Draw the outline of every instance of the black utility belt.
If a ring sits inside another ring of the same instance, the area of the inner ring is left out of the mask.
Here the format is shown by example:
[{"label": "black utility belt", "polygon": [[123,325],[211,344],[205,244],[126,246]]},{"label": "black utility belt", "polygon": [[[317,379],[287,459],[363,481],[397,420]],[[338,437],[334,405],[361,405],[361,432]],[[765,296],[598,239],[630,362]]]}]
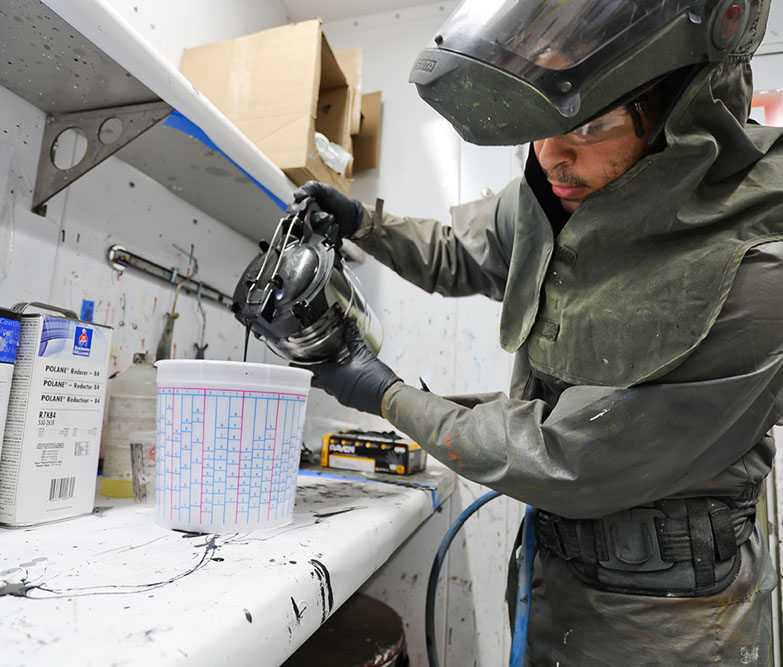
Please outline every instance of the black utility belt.
[{"label": "black utility belt", "polygon": [[537,522],[537,541],[539,548],[568,562],[571,570],[583,581],[600,589],[633,594],[687,597],[710,595],[725,589],[736,577],[741,561],[739,548],[751,535],[755,521],[755,508],[734,509],[723,500],[711,498],[664,500],[649,506],[635,508],[596,519],[573,520],[539,510]]}]

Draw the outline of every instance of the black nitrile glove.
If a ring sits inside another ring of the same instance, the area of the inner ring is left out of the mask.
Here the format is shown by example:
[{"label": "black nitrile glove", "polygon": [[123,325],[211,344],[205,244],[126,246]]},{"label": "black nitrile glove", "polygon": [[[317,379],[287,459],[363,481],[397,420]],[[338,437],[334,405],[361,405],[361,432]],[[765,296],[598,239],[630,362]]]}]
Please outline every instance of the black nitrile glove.
[{"label": "black nitrile glove", "polygon": [[383,396],[392,385],[401,380],[393,371],[376,357],[364,344],[356,325],[354,321],[346,327],[345,338],[350,354],[349,359],[343,363],[325,362],[304,367],[314,373],[312,385],[324,390],[339,401],[342,405],[380,416]]},{"label": "black nitrile glove", "polygon": [[[313,215],[311,221],[314,231],[325,236],[334,237],[338,240],[349,237],[358,229],[363,215],[363,206],[359,200],[348,197],[332,186],[315,181],[309,181],[296,189],[293,195],[294,203],[289,210],[295,210],[297,205],[308,197],[314,199],[317,203],[323,213],[317,213]],[[336,222],[337,229],[330,228]]]}]

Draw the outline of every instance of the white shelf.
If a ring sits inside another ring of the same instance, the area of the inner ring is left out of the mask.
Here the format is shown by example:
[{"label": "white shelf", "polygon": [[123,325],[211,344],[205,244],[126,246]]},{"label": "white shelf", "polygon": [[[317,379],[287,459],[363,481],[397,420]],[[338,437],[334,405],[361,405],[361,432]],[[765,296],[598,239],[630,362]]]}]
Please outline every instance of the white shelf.
[{"label": "white shelf", "polygon": [[[17,0],[0,10],[0,43],[3,47],[3,57],[0,61],[0,84],[48,114],[68,113],[163,100],[195,124],[231,159],[178,130],[160,123],[118,152],[117,156],[142,171],[185,200],[253,240],[270,235],[281,214],[280,202],[288,202],[295,187],[273,163],[130,26],[105,0],[47,0],[46,4],[33,0]],[[264,186],[268,194],[244,175],[242,170]]]},{"label": "white shelf", "polygon": [[0,529],[4,570],[0,603],[4,664],[94,667],[151,665],[156,667],[233,665],[279,665],[364,583],[455,489],[455,475],[448,470],[438,469],[400,479],[387,475],[375,480],[340,477],[339,471],[325,471],[325,476],[300,474],[292,524],[272,531],[198,535],[167,530],[154,524],[154,507],[98,497],[96,513],[82,517],[27,529]]}]

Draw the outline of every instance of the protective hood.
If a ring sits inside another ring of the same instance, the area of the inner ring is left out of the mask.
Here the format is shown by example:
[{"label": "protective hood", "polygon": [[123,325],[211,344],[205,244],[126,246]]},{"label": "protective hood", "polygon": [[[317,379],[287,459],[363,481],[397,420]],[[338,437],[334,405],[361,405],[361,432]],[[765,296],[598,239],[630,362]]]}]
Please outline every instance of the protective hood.
[{"label": "protective hood", "polygon": [[[681,363],[709,333],[731,288],[738,267],[748,249],[766,241],[783,240],[783,130],[746,124],[752,92],[750,65],[745,58],[705,67],[693,80],[666,122],[667,149],[642,159],[630,171],[583,202],[554,240],[551,233],[530,233],[530,225],[544,231],[550,224],[535,193],[525,181],[519,190],[519,216],[501,323],[501,344],[512,352],[526,342],[533,367],[572,383],[629,386],[658,378]],[[525,298],[513,288],[516,284],[541,284],[539,299]],[[553,258],[537,266],[522,260],[530,255]],[[529,238],[543,238],[537,251],[530,250]]]},{"label": "protective hood", "polygon": [[760,44],[769,10],[769,0],[586,0],[558,2],[546,0],[464,0],[436,35],[435,45],[421,52],[410,75],[421,97],[452,123],[459,134],[469,142],[487,145],[515,145],[568,132],[634,96],[665,75],[691,66],[701,67],[739,57],[747,58]]}]

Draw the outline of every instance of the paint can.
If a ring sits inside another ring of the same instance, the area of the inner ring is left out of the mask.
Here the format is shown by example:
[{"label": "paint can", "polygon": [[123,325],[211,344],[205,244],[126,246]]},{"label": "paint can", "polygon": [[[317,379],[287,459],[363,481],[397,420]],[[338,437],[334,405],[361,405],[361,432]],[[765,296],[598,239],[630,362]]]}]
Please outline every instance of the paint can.
[{"label": "paint can", "polygon": [[204,533],[274,528],[289,523],[292,519],[306,404],[312,375],[309,371],[277,365],[223,361],[182,359],[157,361],[156,522],[163,527]]},{"label": "paint can", "polygon": [[315,665],[322,667],[408,667],[409,663],[402,619],[391,607],[365,594],[356,593],[347,601],[284,663],[282,667],[308,667]]},{"label": "paint can", "polygon": [[[94,506],[98,461],[108,375],[112,331],[110,327],[80,320],[74,311],[36,302],[16,304],[12,309],[21,315],[21,327],[0,457],[0,523],[13,526],[26,526],[73,517],[91,512]],[[31,312],[27,309],[38,309],[46,312]]]},{"label": "paint can", "polygon": [[[19,342],[21,314],[5,308],[0,308],[0,429],[4,429],[11,388],[14,367]],[[2,441],[2,430],[0,430],[0,448]]]}]

